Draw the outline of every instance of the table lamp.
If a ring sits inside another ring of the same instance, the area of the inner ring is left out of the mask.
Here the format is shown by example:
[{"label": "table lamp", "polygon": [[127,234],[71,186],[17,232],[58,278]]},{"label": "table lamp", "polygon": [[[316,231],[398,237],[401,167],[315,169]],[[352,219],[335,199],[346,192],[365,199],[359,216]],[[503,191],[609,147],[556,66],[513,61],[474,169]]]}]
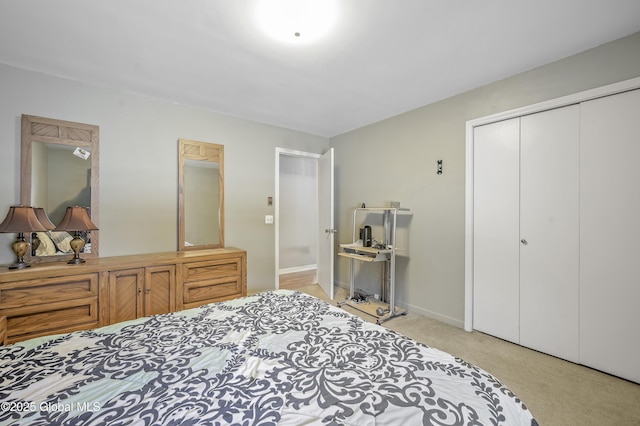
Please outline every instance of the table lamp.
[{"label": "table lamp", "polygon": [[12,248],[17,257],[16,262],[8,267],[11,269],[23,269],[31,266],[29,262],[25,261],[24,256],[28,251],[30,243],[25,240],[24,233],[41,232],[47,231],[47,228],[39,221],[33,208],[29,206],[11,206],[5,219],[0,225],[0,232],[5,233],[17,233],[17,240],[12,244]]},{"label": "table lamp", "polygon": [[[34,207],[33,209],[36,216],[38,220],[47,230],[51,230],[55,229],[55,225],[51,222],[47,214],[43,208],[39,207]],[[31,236],[31,252],[32,256],[36,255],[36,252],[41,243],[40,239],[34,231]]]},{"label": "table lamp", "polygon": [[69,206],[66,210],[64,217],[55,229],[57,231],[64,231],[73,232],[74,236],[70,243],[70,246],[74,253],[74,257],[67,263],[72,264],[78,264],[86,262],[81,258],[79,254],[85,246],[85,241],[81,236],[81,232],[84,232],[99,229],[91,221],[86,207],[78,206]]},{"label": "table lamp", "polygon": [[34,207],[33,209],[36,216],[39,222],[48,230],[52,230],[56,227],[51,221],[44,209],[45,208],[39,207]]}]

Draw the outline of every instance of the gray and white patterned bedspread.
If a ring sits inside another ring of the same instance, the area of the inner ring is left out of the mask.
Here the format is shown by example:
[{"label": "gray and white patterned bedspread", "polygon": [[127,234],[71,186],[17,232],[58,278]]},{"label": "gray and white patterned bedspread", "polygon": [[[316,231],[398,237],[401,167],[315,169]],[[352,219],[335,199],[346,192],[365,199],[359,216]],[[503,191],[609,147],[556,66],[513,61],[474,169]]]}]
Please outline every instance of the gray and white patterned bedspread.
[{"label": "gray and white patterned bedspread", "polygon": [[50,425],[54,424],[85,425],[339,425],[536,425],[535,420],[519,399],[495,378],[486,372],[457,358],[366,321],[316,298],[296,292],[280,290],[179,312],[126,322],[94,330],[31,340],[0,348],[0,424]]}]

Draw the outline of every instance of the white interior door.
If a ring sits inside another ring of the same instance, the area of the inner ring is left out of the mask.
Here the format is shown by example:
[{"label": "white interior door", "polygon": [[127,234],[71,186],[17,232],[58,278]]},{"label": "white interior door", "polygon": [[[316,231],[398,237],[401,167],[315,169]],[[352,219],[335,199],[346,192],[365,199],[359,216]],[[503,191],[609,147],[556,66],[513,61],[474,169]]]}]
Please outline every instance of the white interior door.
[{"label": "white interior door", "polygon": [[335,234],[334,223],[334,150],[332,148],[319,158],[318,163],[318,250],[317,269],[318,283],[331,300],[334,296],[334,238]]},{"label": "white interior door", "polygon": [[573,105],[521,117],[520,209],[520,344],[571,361],[578,362],[579,336],[579,169],[579,106]]}]

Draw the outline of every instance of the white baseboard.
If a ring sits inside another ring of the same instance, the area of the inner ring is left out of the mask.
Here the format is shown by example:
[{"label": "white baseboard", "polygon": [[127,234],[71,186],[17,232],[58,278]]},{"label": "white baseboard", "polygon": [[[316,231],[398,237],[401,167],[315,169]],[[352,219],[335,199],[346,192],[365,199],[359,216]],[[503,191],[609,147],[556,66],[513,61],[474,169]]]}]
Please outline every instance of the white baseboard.
[{"label": "white baseboard", "polygon": [[279,269],[279,275],[291,273],[300,272],[316,269],[317,269],[317,265],[316,264],[312,264],[310,265],[306,265],[288,268]]},{"label": "white baseboard", "polygon": [[408,310],[409,313],[414,312],[429,318],[437,320],[442,322],[456,327],[462,329],[464,328],[464,321],[447,316],[431,311],[414,306],[399,303],[398,305]]}]

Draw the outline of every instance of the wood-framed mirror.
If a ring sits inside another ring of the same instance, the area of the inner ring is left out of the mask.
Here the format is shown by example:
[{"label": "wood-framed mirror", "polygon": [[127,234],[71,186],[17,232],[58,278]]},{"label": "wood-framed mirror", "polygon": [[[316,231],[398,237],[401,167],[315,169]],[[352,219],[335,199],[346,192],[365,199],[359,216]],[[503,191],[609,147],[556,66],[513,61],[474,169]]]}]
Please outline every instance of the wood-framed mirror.
[{"label": "wood-framed mirror", "polygon": [[224,247],[224,145],[190,140],[179,139],[179,164],[178,168],[179,184],[178,216],[179,220],[178,229],[178,251]]},{"label": "wood-framed mirror", "polygon": [[[80,205],[87,208],[92,222],[99,227],[99,198],[98,193],[99,171],[99,126],[28,115],[22,115],[21,124],[21,205],[43,208],[54,225],[58,225],[62,219],[68,206]],[[32,242],[30,253],[30,258],[42,261],[57,261],[74,254],[69,246],[70,236],[67,232],[50,231],[46,233],[36,233],[30,237]],[[82,253],[82,258],[94,258],[99,256],[99,231],[86,232],[83,238],[87,241]]]}]

